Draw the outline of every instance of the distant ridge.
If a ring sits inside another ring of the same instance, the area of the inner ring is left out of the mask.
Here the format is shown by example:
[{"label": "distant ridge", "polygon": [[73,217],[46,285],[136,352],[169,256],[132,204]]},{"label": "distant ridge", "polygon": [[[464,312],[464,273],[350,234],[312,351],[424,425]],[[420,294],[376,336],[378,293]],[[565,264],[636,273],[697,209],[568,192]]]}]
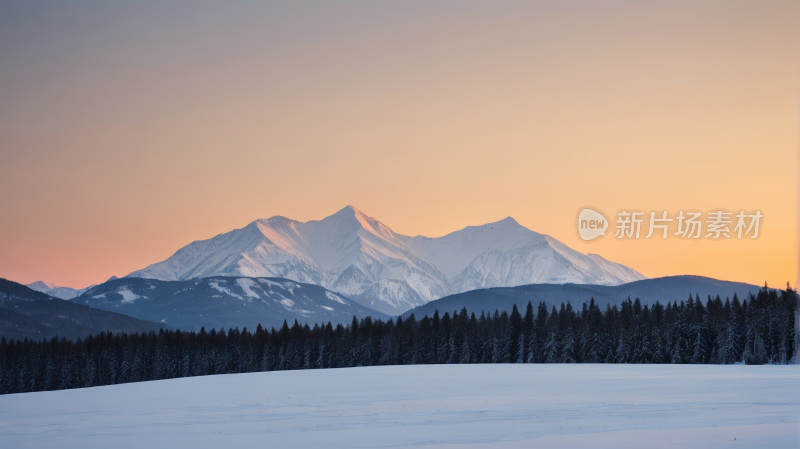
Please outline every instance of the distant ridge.
[{"label": "distant ridge", "polygon": [[280,328],[285,320],[291,325],[296,319],[302,324],[349,324],[354,316],[388,319],[387,315],[364,306],[320,286],[300,283],[283,278],[265,278],[212,276],[207,278],[178,281],[165,281],[137,278],[125,278],[112,280],[92,288],[72,301],[76,303],[161,323],[182,330],[241,327],[253,330],[258,326]]},{"label": "distant ridge", "polygon": [[615,286],[566,284],[538,284],[504,288],[481,289],[453,295],[445,297],[407,311],[404,316],[414,313],[418,318],[426,314],[431,316],[435,310],[439,310],[440,314],[463,308],[475,313],[501,311],[511,311],[514,304],[523,311],[529,300],[535,305],[544,300],[550,307],[569,301],[575,308],[580,309],[581,305],[593,298],[600,307],[604,309],[608,305],[617,305],[629,297],[632,299],[639,298],[643,305],[687,300],[689,294],[698,295],[704,303],[709,295],[713,297],[719,294],[723,301],[735,293],[743,300],[750,293],[756,294],[760,287],[744,283],[724,281],[700,276],[683,275],[642,280]]},{"label": "distant ridge", "polygon": [[118,313],[101,310],[53,297],[41,292],[36,291],[15,282],[0,278],[0,337],[20,339],[27,338],[40,340],[44,338],[61,337],[71,339],[82,338],[95,333],[108,331],[128,333],[158,331],[165,325],[135,318]]},{"label": "distant ridge", "polygon": [[75,289],[68,287],[63,287],[50,283],[49,284],[42,281],[38,281],[25,285],[31,289],[61,299],[70,300],[78,296],[92,286],[81,289]]}]

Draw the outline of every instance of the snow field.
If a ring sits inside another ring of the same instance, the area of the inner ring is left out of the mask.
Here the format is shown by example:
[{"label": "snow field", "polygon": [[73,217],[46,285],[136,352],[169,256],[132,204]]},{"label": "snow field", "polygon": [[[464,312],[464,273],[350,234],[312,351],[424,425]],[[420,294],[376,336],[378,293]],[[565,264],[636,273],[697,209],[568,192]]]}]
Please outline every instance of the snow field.
[{"label": "snow field", "polygon": [[556,447],[661,448],[684,447],[800,448],[800,368],[796,365],[771,366],[719,365],[565,365],[514,364],[510,365],[449,365],[397,366],[239,374],[177,379],[72,390],[0,396],[0,447],[215,447],[258,444],[268,447],[384,448],[391,447]]}]

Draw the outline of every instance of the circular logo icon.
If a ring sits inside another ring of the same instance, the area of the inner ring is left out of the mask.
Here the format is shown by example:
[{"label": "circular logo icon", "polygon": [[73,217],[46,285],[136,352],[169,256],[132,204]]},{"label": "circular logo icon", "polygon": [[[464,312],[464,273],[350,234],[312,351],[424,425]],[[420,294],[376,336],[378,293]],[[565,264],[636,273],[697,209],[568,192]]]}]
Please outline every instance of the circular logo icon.
[{"label": "circular logo icon", "polygon": [[608,221],[603,214],[591,208],[586,207],[579,212],[577,220],[577,230],[581,239],[585,241],[591,241],[604,236],[609,225]]}]

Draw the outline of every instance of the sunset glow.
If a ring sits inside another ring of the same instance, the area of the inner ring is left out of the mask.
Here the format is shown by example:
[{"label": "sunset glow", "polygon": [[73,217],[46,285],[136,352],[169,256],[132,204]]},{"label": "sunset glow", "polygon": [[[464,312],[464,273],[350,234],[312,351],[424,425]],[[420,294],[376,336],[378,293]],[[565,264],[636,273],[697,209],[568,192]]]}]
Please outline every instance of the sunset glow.
[{"label": "sunset glow", "polygon": [[[126,274],[167,258],[183,246],[277,214],[300,221],[320,220],[351,203],[399,234],[437,236],[511,216],[528,229],[550,235],[579,252],[596,253],[651,277],[691,274],[756,284],[794,282],[798,272],[798,3],[794,1],[733,2],[727,1],[627,2],[540,2],[452,2],[361,2],[253,4],[222,8],[212,3],[190,9],[141,2],[80,8],[53,5],[45,11],[27,2],[3,3],[0,13],[0,276],[23,284],[40,280],[77,288]],[[622,241],[610,235],[593,243],[580,240],[575,229],[576,213],[591,204],[610,216],[623,209],[676,213],[680,210],[760,210],[764,217],[759,239]]]}]

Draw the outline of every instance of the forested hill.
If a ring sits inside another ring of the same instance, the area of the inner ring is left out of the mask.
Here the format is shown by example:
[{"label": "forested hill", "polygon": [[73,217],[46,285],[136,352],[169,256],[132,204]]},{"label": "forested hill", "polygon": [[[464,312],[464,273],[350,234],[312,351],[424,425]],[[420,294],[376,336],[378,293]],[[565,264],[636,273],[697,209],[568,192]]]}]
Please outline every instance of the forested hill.
[{"label": "forested hill", "polygon": [[685,275],[647,279],[614,286],[578,284],[535,284],[516,287],[481,289],[448,296],[415,308],[402,315],[406,317],[413,313],[417,316],[432,315],[434,310],[451,311],[466,308],[477,313],[481,311],[492,312],[496,310],[510,312],[515,304],[520,309],[524,308],[529,301],[535,304],[543,301],[551,305],[570,302],[575,308],[594,297],[595,304],[602,308],[607,305],[617,305],[627,298],[638,299],[642,305],[652,305],[657,301],[663,304],[670,302],[686,300],[689,294],[699,295],[705,302],[709,295],[714,299],[718,294],[722,300],[733,297],[735,292],[741,299],[751,293],[757,293],[760,287],[744,283],[724,281],[706,277]]},{"label": "forested hill", "polygon": [[201,328],[242,327],[254,328],[259,325],[266,327],[280,327],[285,320],[315,323],[347,323],[355,316],[387,319],[387,315],[361,305],[348,298],[317,285],[301,283],[281,278],[259,278],[214,276],[206,278],[177,281],[162,281],[153,279],[133,278],[116,279],[91,288],[72,301],[100,309],[120,312],[130,316],[162,323],[183,330],[197,330]]},{"label": "forested hill", "polygon": [[0,278],[0,337],[20,339],[28,338],[37,340],[54,337],[73,339],[87,336],[93,333],[109,331],[130,333],[156,331],[164,325],[113,312],[105,311],[49,296],[12,281]]},{"label": "forested hill", "polygon": [[99,334],[83,340],[0,341],[0,394],[75,388],[182,377],[245,372],[410,364],[543,363],[728,364],[792,363],[796,354],[795,321],[798,294],[792,290],[761,289],[756,295],[723,301],[717,298],[704,302],[694,298],[652,307],[630,300],[602,309],[592,302],[578,310],[562,302],[559,307],[528,303],[522,310],[512,307],[511,313],[476,313],[463,309],[455,314],[434,312],[432,316],[399,318],[385,321],[354,317],[348,325],[302,325],[296,321],[269,330],[257,325],[255,331],[237,328],[183,332],[170,330],[146,334]]}]

